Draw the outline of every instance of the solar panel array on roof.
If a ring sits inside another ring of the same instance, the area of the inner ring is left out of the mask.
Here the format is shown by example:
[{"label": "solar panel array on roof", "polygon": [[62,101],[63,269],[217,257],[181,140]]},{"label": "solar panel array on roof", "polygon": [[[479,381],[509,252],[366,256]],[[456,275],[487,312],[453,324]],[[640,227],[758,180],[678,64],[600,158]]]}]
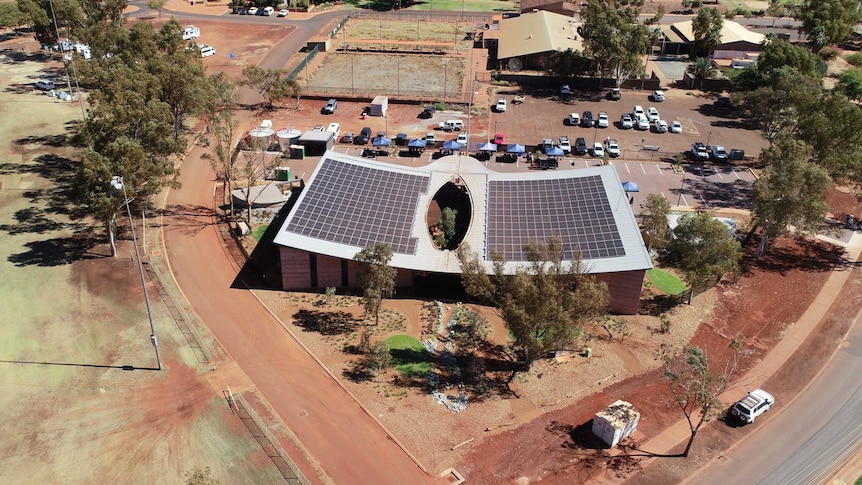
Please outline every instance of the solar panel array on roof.
[{"label": "solar panel array on roof", "polygon": [[428,191],[430,177],[402,173],[330,159],[326,159],[322,163],[313,181],[306,189],[302,203],[298,206],[286,230],[298,234],[331,242],[364,247],[380,242],[390,243],[394,253],[415,254],[417,242],[411,235],[419,195]]},{"label": "solar panel array on roof", "polygon": [[492,250],[500,251],[507,261],[526,261],[523,249],[530,240],[547,241],[554,235],[559,235],[564,246],[564,259],[573,259],[576,250],[580,249],[583,260],[625,256],[625,250],[600,176],[581,177],[550,180],[520,180],[490,181],[488,187],[488,201],[486,255]]}]

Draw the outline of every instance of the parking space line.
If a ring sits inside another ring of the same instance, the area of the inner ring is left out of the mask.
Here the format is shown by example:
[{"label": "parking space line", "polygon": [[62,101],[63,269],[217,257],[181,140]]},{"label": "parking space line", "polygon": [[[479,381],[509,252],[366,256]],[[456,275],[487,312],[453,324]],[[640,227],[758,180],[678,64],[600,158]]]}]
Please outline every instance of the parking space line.
[{"label": "parking space line", "polygon": [[684,194],[683,196],[681,193],[680,198],[683,203],[683,205],[687,206],[689,205],[686,200]]},{"label": "parking space line", "polygon": [[627,171],[627,173],[631,174],[629,173],[631,173],[629,168],[629,164],[625,163],[627,164],[624,164],[625,167]]},{"label": "parking space line", "polygon": [[643,165],[644,164],[639,164],[644,174],[646,175],[646,171]]},{"label": "parking space line", "polygon": [[741,180],[741,177],[739,175],[737,170],[732,170],[732,173],[736,176],[737,180]]},{"label": "parking space line", "polygon": [[709,205],[704,198],[702,194],[699,194],[705,207],[709,207]]},{"label": "parking space line", "polygon": [[656,167],[660,176],[663,176],[662,170],[660,166],[661,165],[656,165]]},{"label": "parking space line", "polygon": [[664,193],[663,191],[661,192],[660,193],[663,198],[667,199],[667,198]]}]

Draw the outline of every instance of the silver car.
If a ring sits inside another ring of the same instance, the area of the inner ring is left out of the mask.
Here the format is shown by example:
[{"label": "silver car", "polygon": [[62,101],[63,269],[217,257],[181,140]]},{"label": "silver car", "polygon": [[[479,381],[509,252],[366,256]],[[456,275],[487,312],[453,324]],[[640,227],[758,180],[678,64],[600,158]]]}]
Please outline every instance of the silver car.
[{"label": "silver car", "polygon": [[629,129],[633,128],[634,123],[632,117],[629,113],[625,113],[621,115],[620,123],[620,127],[623,129]]}]

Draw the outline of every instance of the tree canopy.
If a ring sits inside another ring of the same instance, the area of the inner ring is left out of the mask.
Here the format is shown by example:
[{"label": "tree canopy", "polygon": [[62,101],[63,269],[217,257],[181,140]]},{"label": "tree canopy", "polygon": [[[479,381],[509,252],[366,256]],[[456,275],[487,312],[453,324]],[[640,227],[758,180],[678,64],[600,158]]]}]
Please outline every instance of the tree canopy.
[{"label": "tree canopy", "polygon": [[722,37],[721,33],[724,21],[720,11],[714,7],[699,8],[697,15],[692,21],[692,28],[696,50],[700,54],[705,54],[708,58],[716,48],[721,45]]},{"label": "tree canopy", "polygon": [[790,225],[794,226],[798,232],[805,234],[814,234],[820,226],[829,208],[824,200],[832,181],[827,172],[810,161],[812,151],[811,147],[800,141],[788,140],[763,150],[760,157],[766,166],[761,175],[755,183],[751,196],[752,212],[756,225],[762,228],[761,240],[757,253],[758,259],[762,253],[768,239],[776,237]]},{"label": "tree canopy", "polygon": [[728,226],[706,213],[687,213],[682,216],[673,232],[674,237],[670,245],[670,251],[679,261],[679,266],[682,271],[687,282],[694,288],[703,287],[712,280],[716,280],[728,274],[735,275],[739,274],[739,262],[741,258],[741,250],[739,242],[728,234]]},{"label": "tree canopy", "polygon": [[524,248],[527,256],[527,264],[517,269],[514,275],[504,275],[505,259],[497,252],[492,255],[494,274],[490,277],[477,256],[465,243],[458,248],[457,255],[462,268],[462,279],[465,288],[471,295],[487,298],[498,307],[506,324],[515,338],[515,347],[522,352],[524,365],[529,368],[535,360],[554,350],[571,348],[581,331],[581,324],[605,313],[609,298],[606,284],[587,274],[586,269],[579,256],[568,264],[563,261],[563,243],[557,235],[547,242],[532,241]]},{"label": "tree canopy", "polygon": [[578,32],[583,37],[584,54],[595,62],[603,79],[604,72],[611,72],[616,79],[617,87],[624,80],[633,75],[641,73],[644,65],[642,59],[650,42],[650,30],[645,26],[637,23],[643,1],[607,0],[589,0],[586,6],[582,7],[580,12],[583,23]]},{"label": "tree canopy", "polygon": [[645,214],[643,214],[643,231],[649,242],[649,248],[662,248],[666,246],[668,242],[669,230],[667,217],[670,211],[670,203],[660,194],[649,194],[644,203]]},{"label": "tree canopy", "polygon": [[815,48],[820,49],[830,44],[843,42],[849,35],[854,27],[862,18],[862,9],[858,0],[807,0],[799,5],[796,10],[795,18],[802,22],[799,31],[807,34],[811,43]]},{"label": "tree canopy", "polygon": [[389,265],[392,258],[392,250],[390,245],[386,243],[377,243],[373,246],[365,247],[354,256],[354,260],[361,266],[362,270],[358,276],[359,282],[364,291],[363,302],[366,313],[375,317],[375,324],[379,323],[379,313],[383,299],[391,297],[395,292],[395,278],[397,274],[397,270]]}]

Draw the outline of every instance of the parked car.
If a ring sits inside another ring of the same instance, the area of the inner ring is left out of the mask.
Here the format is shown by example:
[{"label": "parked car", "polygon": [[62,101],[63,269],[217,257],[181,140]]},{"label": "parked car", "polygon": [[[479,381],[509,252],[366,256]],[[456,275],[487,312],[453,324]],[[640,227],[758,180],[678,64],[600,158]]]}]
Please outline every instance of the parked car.
[{"label": "parked car", "polygon": [[744,423],[748,424],[753,423],[759,415],[769,410],[776,399],[771,394],[761,389],[756,389],[732,406],[729,413]]},{"label": "parked car", "polygon": [[262,9],[262,15],[269,16],[273,15],[274,13],[274,9],[272,6],[268,6]]},{"label": "parked car", "polygon": [[581,119],[581,124],[586,127],[592,127],[595,125],[595,121],[593,117],[593,113],[592,112],[588,110],[589,111],[584,111],[583,115]]},{"label": "parked car", "polygon": [[574,153],[578,155],[583,155],[587,153],[587,145],[585,139],[581,137],[578,137],[575,142]]},{"label": "parked car", "polygon": [[35,87],[40,90],[46,91],[50,91],[55,89],[55,85],[52,80],[40,79],[35,83]]},{"label": "parked car", "polygon": [[322,125],[315,125],[312,131],[319,132],[321,132],[326,131],[324,126]]},{"label": "parked car", "polygon": [[501,145],[505,144],[505,139],[504,134],[500,133],[496,133],[494,137],[493,142],[494,144]]},{"label": "parked car", "polygon": [[711,154],[713,159],[718,162],[725,162],[728,160],[728,156],[727,152],[723,146],[717,145],[711,146]]},{"label": "parked car", "polygon": [[346,143],[353,143],[354,141],[354,134],[351,132],[346,132],[342,138],[341,142]]},{"label": "parked car", "polygon": [[334,138],[337,139],[340,133],[340,124],[335,122],[329,124],[326,130],[327,131],[334,133]]},{"label": "parked car", "polygon": [[596,141],[593,145],[592,152],[593,157],[598,158],[603,158],[604,156],[604,150],[601,143],[597,142]]},{"label": "parked car", "polygon": [[634,124],[632,116],[628,113],[622,113],[620,120],[620,128],[625,129],[629,129],[633,128]]},{"label": "parked car", "polygon": [[636,118],[635,123],[635,128],[638,130],[645,131],[649,130],[650,125],[648,120],[645,115],[642,114]]},{"label": "parked car", "polygon": [[608,116],[606,112],[599,112],[597,120],[597,126],[600,128],[608,128],[609,126],[609,120]]},{"label": "parked car", "polygon": [[709,153],[705,145],[701,142],[696,142],[691,146],[691,151],[694,158],[700,160],[707,160],[709,157]]},{"label": "parked car", "polygon": [[682,133],[682,127],[680,122],[676,120],[675,120],[671,122],[670,127],[669,129],[671,133]]},{"label": "parked car", "polygon": [[286,9],[281,9],[278,14],[277,16],[280,17],[287,17],[289,13],[290,12]]},{"label": "parked car", "polygon": [[541,145],[541,148],[545,149],[546,148],[550,148],[554,146],[554,143],[552,138],[543,138]]},{"label": "parked car", "polygon": [[580,117],[578,113],[570,113],[566,119],[566,123],[570,126],[578,126],[580,123]]},{"label": "parked car", "polygon": [[335,111],[337,107],[337,100],[335,99],[329,99],[328,101],[322,110],[323,115],[324,114],[333,114]]},{"label": "parked car", "polygon": [[354,144],[361,145],[366,145],[370,140],[371,135],[372,131],[370,127],[363,127],[361,130],[359,135],[354,138]]},{"label": "parked car", "polygon": [[615,158],[621,155],[620,149],[618,143],[615,139],[609,138],[605,141],[605,150],[609,156]]},{"label": "parked car", "polygon": [[659,113],[656,108],[653,107],[649,107],[647,111],[647,117],[650,122],[653,122],[659,119],[660,119],[660,117]]},{"label": "parked car", "polygon": [[559,146],[561,150],[565,153],[570,153],[571,151],[571,147],[569,139],[567,136],[564,135],[559,137]]},{"label": "parked car", "polygon": [[666,121],[659,119],[653,122],[656,134],[657,133],[667,133],[668,130],[668,126]]},{"label": "parked car", "polygon": [[468,135],[465,133],[459,133],[457,136],[455,141],[464,147],[468,144]]},{"label": "parked car", "polygon": [[436,107],[432,105],[427,105],[429,106],[425,106],[424,110],[419,114],[419,118],[424,119],[429,119],[433,117],[435,115],[436,111]]},{"label": "parked car", "polygon": [[635,119],[642,115],[645,116],[645,112],[642,106],[638,105],[633,106],[632,114],[632,118]]},{"label": "parked car", "polygon": [[433,132],[428,132],[425,137],[426,145],[429,149],[430,148],[436,143],[436,134]]},{"label": "parked car", "polygon": [[496,103],[494,109],[498,112],[505,112],[507,109],[507,103],[506,99],[502,98],[499,98]]},{"label": "parked car", "polygon": [[618,88],[611,88],[607,95],[606,94],[607,99],[615,101],[621,99],[621,90]]},{"label": "parked car", "polygon": [[202,58],[213,56],[217,53],[214,47],[207,45],[202,44],[198,44],[198,47]]},{"label": "parked car", "polygon": [[560,90],[560,94],[564,96],[567,96],[571,94],[570,86],[567,84],[562,84]]},{"label": "parked car", "polygon": [[258,12],[258,8],[256,7],[251,7],[247,10],[247,14],[250,15],[257,15]]},{"label": "parked car", "polygon": [[455,131],[461,131],[464,127],[464,122],[461,120],[449,120],[438,123],[438,128],[448,132]]},{"label": "parked car", "polygon": [[665,100],[665,96],[663,91],[659,90],[653,90],[651,96],[652,101],[657,102],[662,102]]}]

